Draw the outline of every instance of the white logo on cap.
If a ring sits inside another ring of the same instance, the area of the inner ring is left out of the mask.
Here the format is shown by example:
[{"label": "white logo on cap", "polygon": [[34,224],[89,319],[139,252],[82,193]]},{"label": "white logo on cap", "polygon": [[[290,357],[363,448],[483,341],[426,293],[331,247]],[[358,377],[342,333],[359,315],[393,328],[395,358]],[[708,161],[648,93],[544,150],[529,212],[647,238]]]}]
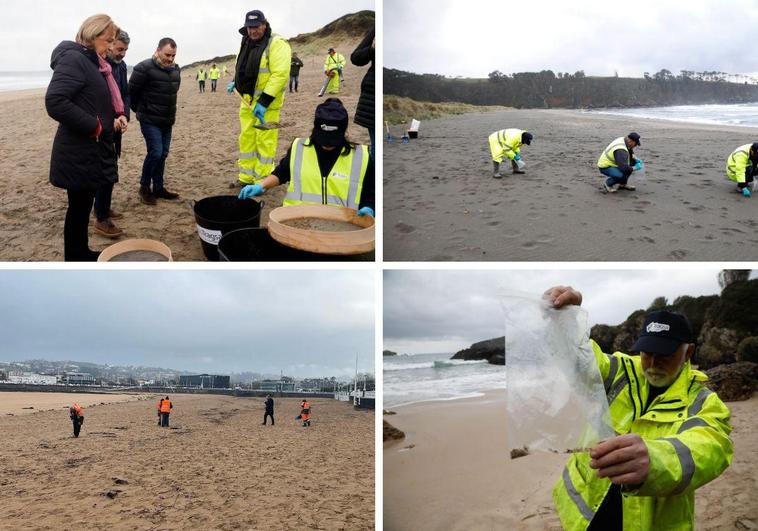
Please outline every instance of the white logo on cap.
[{"label": "white logo on cap", "polygon": [[249,18],[247,19],[251,20],[255,20],[259,17],[256,15],[251,15],[247,17]]},{"label": "white logo on cap", "polygon": [[649,333],[654,333],[664,331],[669,331],[671,327],[667,324],[665,324],[654,322],[652,322],[647,325],[646,330]]},{"label": "white logo on cap", "polygon": [[327,132],[335,131],[339,129],[338,126],[332,126],[325,124],[321,124],[320,128],[324,131],[329,131]]}]

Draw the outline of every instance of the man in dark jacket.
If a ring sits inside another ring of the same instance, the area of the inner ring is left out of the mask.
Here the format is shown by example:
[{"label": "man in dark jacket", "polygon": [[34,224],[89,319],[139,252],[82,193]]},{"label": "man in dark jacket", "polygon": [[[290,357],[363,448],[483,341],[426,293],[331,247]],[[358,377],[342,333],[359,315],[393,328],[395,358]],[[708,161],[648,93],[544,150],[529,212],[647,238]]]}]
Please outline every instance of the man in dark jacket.
[{"label": "man in dark jacket", "polygon": [[304,65],[303,61],[296,55],[298,54],[293,51],[290,66],[289,91],[291,94],[293,91],[293,85],[294,87],[294,92],[298,92],[299,80],[299,71]]},{"label": "man in dark jacket", "polygon": [[[107,60],[112,69],[112,74],[118,86],[124,105],[124,110],[127,122],[130,118],[127,66],[124,60],[130,41],[129,35],[124,30],[119,30],[117,37],[107,54]],[[114,183],[109,183],[98,190],[95,196],[94,211],[96,216],[95,231],[103,236],[114,238],[122,235],[123,231],[116,226],[112,219],[122,218],[122,214],[116,212],[111,209],[112,192]],[[117,158],[120,158],[122,137],[122,132],[117,130],[114,134],[114,145]]]},{"label": "man in dark jacket", "polygon": [[272,422],[271,425],[274,426],[274,402],[271,395],[267,395],[265,403],[265,409],[264,420],[263,425],[266,425],[267,419],[269,416]]},{"label": "man in dark jacket", "polygon": [[180,68],[174,63],[177,49],[176,42],[170,38],[164,38],[160,40],[153,57],[145,60],[135,66],[129,82],[129,88],[131,108],[135,111],[146,143],[147,151],[140,180],[140,198],[143,203],[154,206],[157,202],[156,198],[171,200],[179,198],[178,194],[167,190],[164,186],[164,176],[165,164],[169,151],[173,126],[175,122],[177,94],[181,82]]},{"label": "man in dark jacket", "polygon": [[375,30],[371,29],[367,34],[351,55],[351,62],[357,66],[364,66],[370,63],[371,64],[361,83],[361,92],[356,111],[354,121],[355,123],[368,129],[371,143],[370,152],[372,160],[374,159],[375,127],[375,71],[374,67],[375,47]]}]

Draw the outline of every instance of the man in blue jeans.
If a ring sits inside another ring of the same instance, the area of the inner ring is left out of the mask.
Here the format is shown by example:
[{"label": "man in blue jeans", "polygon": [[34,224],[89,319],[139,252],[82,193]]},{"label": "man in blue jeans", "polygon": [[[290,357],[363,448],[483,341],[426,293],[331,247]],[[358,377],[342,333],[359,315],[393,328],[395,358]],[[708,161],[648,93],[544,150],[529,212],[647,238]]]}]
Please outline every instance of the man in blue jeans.
[{"label": "man in blue jeans", "polygon": [[136,113],[146,143],[147,153],[143,165],[140,181],[140,199],[144,204],[153,205],[157,203],[156,198],[170,200],[178,199],[179,194],[167,190],[164,185],[165,162],[169,152],[173,126],[175,122],[177,95],[181,81],[180,68],[174,63],[177,49],[176,42],[170,38],[164,38],[159,41],[158,46],[152,58],[144,60],[135,66],[129,81],[129,90],[132,108]]},{"label": "man in blue jeans", "polygon": [[625,137],[620,137],[612,141],[606,148],[600,156],[597,163],[600,172],[608,178],[603,185],[607,193],[615,193],[618,189],[635,190],[636,187],[628,184],[628,180],[633,171],[642,169],[642,159],[639,160],[634,157],[633,148],[640,146],[640,135],[635,132],[631,132]]}]

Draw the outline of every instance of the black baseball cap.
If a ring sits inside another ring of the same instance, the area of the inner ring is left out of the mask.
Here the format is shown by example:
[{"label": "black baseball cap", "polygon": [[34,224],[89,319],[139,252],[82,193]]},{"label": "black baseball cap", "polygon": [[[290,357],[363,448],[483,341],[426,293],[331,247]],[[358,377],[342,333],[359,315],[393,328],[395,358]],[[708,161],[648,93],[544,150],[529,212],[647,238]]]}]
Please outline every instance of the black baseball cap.
[{"label": "black baseball cap", "polygon": [[334,52],[335,51],[334,48],[329,48],[328,51],[328,53]]},{"label": "black baseball cap", "polygon": [[638,146],[641,145],[640,139],[640,135],[639,134],[635,132],[631,132],[630,134],[629,132],[628,138],[635,141],[635,142]]},{"label": "black baseball cap", "polygon": [[251,27],[257,27],[266,23],[267,21],[263,13],[259,10],[252,10],[247,13],[245,17],[245,21],[243,27],[238,31],[243,35],[247,35],[246,28]]},{"label": "black baseball cap", "polygon": [[664,356],[672,356],[682,343],[691,343],[693,335],[692,328],[687,317],[680,313],[663,310],[649,313],[646,317],[639,337],[631,349],[632,351],[643,352]]},{"label": "black baseball cap", "polygon": [[522,143],[528,145],[530,145],[533,138],[532,134],[528,132],[523,132],[522,135]]},{"label": "black baseball cap", "polygon": [[314,142],[322,146],[334,147],[343,145],[346,131],[349,123],[348,114],[341,101],[337,98],[329,98],[316,107],[314,123],[314,128],[311,137]]},{"label": "black baseball cap", "polygon": [[758,154],[758,142],[756,142],[752,144],[750,149],[751,149],[754,154]]}]

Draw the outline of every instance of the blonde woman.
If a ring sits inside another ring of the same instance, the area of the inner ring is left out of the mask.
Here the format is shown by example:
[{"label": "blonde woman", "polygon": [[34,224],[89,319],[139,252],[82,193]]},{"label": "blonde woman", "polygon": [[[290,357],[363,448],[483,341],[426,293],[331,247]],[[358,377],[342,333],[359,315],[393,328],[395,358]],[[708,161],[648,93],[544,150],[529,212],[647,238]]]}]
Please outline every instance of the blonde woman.
[{"label": "blonde woman", "polygon": [[69,261],[95,261],[99,253],[88,248],[88,227],[95,194],[99,187],[117,182],[117,160],[114,145],[114,132],[126,130],[128,124],[124,112],[124,105],[106,57],[106,53],[118,34],[118,28],[108,15],[100,14],[87,18],[81,25],[74,41],[63,41],[54,50],[51,57],[51,67],[54,73],[47,90],[45,101],[48,114],[59,123],[52,150],[49,179],[53,185],[67,190],[68,204],[64,227],[64,260]]}]

